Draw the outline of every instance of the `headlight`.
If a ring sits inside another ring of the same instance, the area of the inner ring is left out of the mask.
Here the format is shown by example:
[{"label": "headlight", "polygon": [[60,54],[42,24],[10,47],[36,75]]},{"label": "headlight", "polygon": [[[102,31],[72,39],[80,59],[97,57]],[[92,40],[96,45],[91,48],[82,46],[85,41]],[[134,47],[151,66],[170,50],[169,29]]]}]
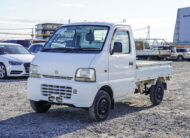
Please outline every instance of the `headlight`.
[{"label": "headlight", "polygon": [[30,77],[39,78],[41,77],[40,70],[39,66],[37,65],[31,64],[30,67]]},{"label": "headlight", "polygon": [[15,61],[9,61],[9,64],[14,66],[15,65],[22,65],[24,63]]},{"label": "headlight", "polygon": [[91,82],[95,82],[96,80],[95,69],[87,68],[81,68],[76,71],[75,80],[78,81]]}]

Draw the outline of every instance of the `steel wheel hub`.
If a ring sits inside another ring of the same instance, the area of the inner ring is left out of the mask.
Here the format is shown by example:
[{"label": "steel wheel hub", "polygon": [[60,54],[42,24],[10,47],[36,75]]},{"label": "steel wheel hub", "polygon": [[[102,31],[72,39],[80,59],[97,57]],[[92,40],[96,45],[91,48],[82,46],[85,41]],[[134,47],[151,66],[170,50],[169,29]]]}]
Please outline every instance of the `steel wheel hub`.
[{"label": "steel wheel hub", "polygon": [[163,92],[162,88],[159,87],[157,91],[157,97],[160,101],[163,97]]},{"label": "steel wheel hub", "polygon": [[101,99],[98,105],[98,113],[101,115],[105,115],[107,113],[109,105],[107,100],[104,98],[102,99]]}]

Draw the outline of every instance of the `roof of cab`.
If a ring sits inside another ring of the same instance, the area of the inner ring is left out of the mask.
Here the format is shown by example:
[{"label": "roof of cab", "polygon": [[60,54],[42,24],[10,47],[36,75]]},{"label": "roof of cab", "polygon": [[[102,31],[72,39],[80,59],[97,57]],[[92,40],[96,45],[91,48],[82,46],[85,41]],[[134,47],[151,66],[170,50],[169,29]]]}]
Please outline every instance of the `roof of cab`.
[{"label": "roof of cab", "polygon": [[66,26],[79,25],[96,25],[107,26],[111,27],[116,26],[130,26],[125,23],[119,23],[105,22],[77,22],[75,23],[65,24],[62,26]]}]

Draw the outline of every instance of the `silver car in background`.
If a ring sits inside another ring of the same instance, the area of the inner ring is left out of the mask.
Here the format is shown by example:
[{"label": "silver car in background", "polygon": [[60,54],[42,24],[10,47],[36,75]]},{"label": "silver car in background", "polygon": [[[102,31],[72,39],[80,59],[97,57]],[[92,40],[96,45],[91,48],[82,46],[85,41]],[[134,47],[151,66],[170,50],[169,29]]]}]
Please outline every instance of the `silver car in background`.
[{"label": "silver car in background", "polygon": [[181,61],[185,60],[189,60],[190,58],[190,49],[188,48],[174,48],[170,51],[172,51],[171,54],[170,59],[175,60]]},{"label": "silver car in background", "polygon": [[7,77],[12,77],[25,76],[29,76],[29,72],[30,64],[34,56],[31,54],[30,53],[27,49],[22,46],[18,44],[6,43],[0,43],[0,79],[3,79]]}]

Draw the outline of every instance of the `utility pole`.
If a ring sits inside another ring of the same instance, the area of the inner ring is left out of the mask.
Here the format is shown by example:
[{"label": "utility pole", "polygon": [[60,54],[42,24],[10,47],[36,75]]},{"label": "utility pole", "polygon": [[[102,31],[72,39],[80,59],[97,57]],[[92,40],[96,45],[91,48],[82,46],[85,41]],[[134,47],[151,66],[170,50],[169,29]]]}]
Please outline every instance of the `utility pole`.
[{"label": "utility pole", "polygon": [[147,39],[146,37],[147,40],[150,39],[150,26],[147,26]]},{"label": "utility pole", "polygon": [[31,37],[32,35],[32,41],[34,38],[34,28],[32,28],[32,32]]}]

